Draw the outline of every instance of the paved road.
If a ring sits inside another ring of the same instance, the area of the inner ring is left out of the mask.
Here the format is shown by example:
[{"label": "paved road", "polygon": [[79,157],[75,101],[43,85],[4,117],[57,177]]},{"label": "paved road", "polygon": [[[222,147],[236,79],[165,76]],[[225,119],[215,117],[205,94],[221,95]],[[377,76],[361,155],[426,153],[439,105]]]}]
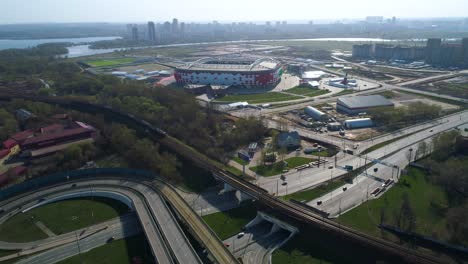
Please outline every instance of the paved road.
[{"label": "paved road", "polygon": [[14,198],[0,204],[5,213],[1,216],[0,221],[9,218],[10,214],[19,213],[18,206],[24,206],[23,208],[34,205],[39,198],[45,198],[50,199],[49,195],[67,195],[75,193],[81,193],[88,196],[92,193],[96,194],[101,193],[111,193],[114,195],[121,195],[130,199],[145,233],[154,255],[159,262],[164,263],[173,263],[172,253],[178,262],[187,263],[201,263],[201,261],[182,231],[166,205],[162,201],[159,195],[156,194],[154,190],[146,185],[130,181],[120,180],[108,179],[106,180],[90,180],[78,182],[76,188],[70,188],[71,184],[63,184],[37,192],[31,193],[20,198]]},{"label": "paved road", "polygon": [[[330,165],[334,165],[334,159],[329,157],[329,163],[324,167],[307,169],[302,171],[297,172],[293,170],[285,174],[287,185],[282,185],[282,182],[278,176],[270,177],[262,177],[257,180],[257,184],[271,193],[282,195],[288,194],[316,186],[329,180],[341,176],[347,172],[342,168],[346,165],[351,165],[355,168],[359,168],[367,163],[365,157],[354,156],[340,152],[337,157],[337,167],[332,169],[326,169]],[[432,127],[426,128],[426,124],[422,125],[423,130],[419,131],[408,137],[396,141],[381,148],[367,154],[368,157],[376,159],[380,158],[411,145],[416,142],[433,135],[443,130],[456,127],[464,123],[468,122],[468,111],[460,114],[441,119],[436,123],[432,123]],[[416,130],[417,132],[421,128],[413,127],[410,131]],[[394,139],[399,136],[393,135]],[[429,132],[432,128],[433,132]]]},{"label": "paved road", "polygon": [[[399,179],[397,169],[384,164],[376,164],[371,167],[365,172],[357,177],[354,183],[346,185],[347,189],[345,192],[340,188],[332,192],[310,202],[309,205],[314,206],[330,213],[330,217],[335,217],[342,213],[352,209],[359,205],[368,199],[373,199],[377,197],[370,194],[374,189],[378,187],[382,188],[382,183],[388,179],[393,179],[396,183]],[[406,167],[409,163],[410,149],[413,149],[411,160],[414,160],[418,147],[419,142],[424,141],[428,143],[438,134],[459,126],[468,123],[468,118],[466,115],[464,119],[449,118],[442,123],[438,125],[397,141],[382,148],[376,150],[368,154],[368,157],[372,159],[380,159],[393,152],[393,154],[383,159],[381,163],[386,163],[398,166],[400,168]],[[322,205],[318,206],[316,202],[322,200]],[[378,171],[374,172],[375,167]]]},{"label": "paved road", "polygon": [[232,236],[224,241],[225,244],[229,244],[229,248],[237,258],[242,258],[243,263],[258,264],[271,263],[271,255],[275,249],[284,243],[288,239],[291,234],[289,231],[281,229],[274,231],[272,229],[272,224],[266,221],[262,221],[262,222],[246,230],[244,236],[239,238],[237,235]]},{"label": "paved road", "polygon": [[134,216],[131,220],[121,223],[117,223],[113,225],[109,225],[107,229],[97,233],[91,236],[80,239],[78,231],[75,234],[76,238],[74,242],[65,244],[65,245],[56,247],[50,250],[44,252],[16,262],[18,264],[40,264],[47,263],[52,264],[76,255],[84,253],[90,250],[108,243],[114,243],[108,241],[112,236],[116,240],[135,235],[142,231],[136,218]]},{"label": "paved road", "polygon": [[111,226],[123,225],[125,223],[131,221],[135,221],[136,215],[132,212],[99,224],[76,230],[76,232],[71,232],[52,237],[37,241],[20,243],[0,241],[0,250],[27,250],[34,249],[40,247],[44,249],[48,247],[54,247],[58,245],[61,245],[72,242],[76,240],[76,233],[78,233],[80,238],[91,235],[97,232],[100,232],[106,229],[106,227]]},{"label": "paved road", "polygon": [[195,193],[188,193],[180,191],[178,192],[190,206],[197,214],[201,216],[227,210],[238,207],[239,204],[234,192],[222,192],[222,189],[217,189],[204,192],[199,194]]}]

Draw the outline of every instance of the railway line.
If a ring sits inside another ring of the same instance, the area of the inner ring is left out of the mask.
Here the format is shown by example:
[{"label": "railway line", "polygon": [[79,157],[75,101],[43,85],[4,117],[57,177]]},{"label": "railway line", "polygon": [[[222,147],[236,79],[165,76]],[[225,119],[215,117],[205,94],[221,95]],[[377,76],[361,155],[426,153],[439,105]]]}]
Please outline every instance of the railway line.
[{"label": "railway line", "polygon": [[290,202],[283,201],[271,195],[265,190],[247,181],[242,179],[223,169],[221,165],[213,161],[189,147],[167,134],[164,130],[154,127],[146,121],[137,118],[130,114],[119,111],[110,107],[67,98],[30,96],[9,94],[0,94],[0,100],[10,100],[15,98],[19,98],[47,103],[57,104],[66,107],[72,107],[80,109],[93,109],[107,112],[115,116],[116,119],[123,119],[132,122],[132,124],[146,131],[149,136],[197,165],[214,173],[217,178],[250,196],[275,211],[305,223],[313,225],[321,229],[338,234],[347,239],[351,240],[371,249],[375,249],[389,257],[400,262],[415,263],[441,263],[442,261],[436,257],[422,252],[401,246],[391,242],[362,233],[328,219],[324,218],[306,207],[297,205]]}]

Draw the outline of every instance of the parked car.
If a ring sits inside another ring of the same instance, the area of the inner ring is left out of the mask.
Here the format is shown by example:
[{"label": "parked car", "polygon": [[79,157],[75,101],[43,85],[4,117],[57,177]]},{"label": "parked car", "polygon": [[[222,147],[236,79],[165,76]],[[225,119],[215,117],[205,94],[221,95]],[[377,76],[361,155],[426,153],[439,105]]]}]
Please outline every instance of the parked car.
[{"label": "parked car", "polygon": [[240,232],[237,236],[237,238],[241,238],[246,234],[244,232]]}]

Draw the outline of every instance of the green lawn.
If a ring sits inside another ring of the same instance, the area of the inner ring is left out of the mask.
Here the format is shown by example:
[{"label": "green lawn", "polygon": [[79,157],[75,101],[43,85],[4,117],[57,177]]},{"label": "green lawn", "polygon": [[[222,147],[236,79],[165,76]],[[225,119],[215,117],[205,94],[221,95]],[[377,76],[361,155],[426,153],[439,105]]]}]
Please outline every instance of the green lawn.
[{"label": "green lawn", "polygon": [[329,192],[338,188],[347,183],[342,179],[337,179],[339,180],[335,180],[330,183],[323,184],[313,189],[298,192],[281,197],[286,200],[293,199],[300,201],[306,200],[307,202],[313,200]]},{"label": "green lawn", "polygon": [[218,236],[222,241],[234,235],[240,231],[245,225],[256,217],[257,210],[255,206],[252,202],[246,202],[239,207],[224,212],[220,212],[204,216],[203,215],[203,219]]},{"label": "green lawn", "polygon": [[404,175],[399,183],[393,187],[378,199],[371,200],[343,215],[338,219],[343,223],[357,229],[375,236],[380,236],[387,233],[382,233],[378,227],[381,220],[381,212],[383,211],[385,215],[385,219],[384,223],[396,226],[396,216],[399,212],[402,204],[402,198],[405,193],[407,194],[416,219],[416,227],[415,232],[430,236],[436,236],[442,239],[447,239],[446,222],[444,218],[444,210],[448,207],[446,194],[443,189],[428,182],[427,177],[423,171],[415,168],[409,168],[408,175]]},{"label": "green lawn", "polygon": [[339,96],[346,95],[354,93],[354,90],[350,89],[345,89],[340,92],[333,95],[334,96]]},{"label": "green lawn", "polygon": [[[358,259],[352,257],[345,259],[338,257],[336,252],[325,247],[321,244],[322,240],[321,238],[305,235],[301,233],[296,235],[283,246],[272,253],[272,264],[315,264],[338,263],[359,263]],[[350,249],[344,249],[340,251],[353,251]]]},{"label": "green lawn", "polygon": [[97,263],[102,264],[125,264],[138,263],[134,261],[137,258],[141,259],[141,263],[155,263],[151,253],[151,251],[147,243],[144,235],[139,235],[113,241],[102,246],[98,247],[80,255],[74,256],[57,263],[60,264],[93,264]]},{"label": "green lawn", "polygon": [[[282,173],[285,168],[283,164],[283,162],[279,161],[270,165],[262,165],[250,168],[253,171],[260,175],[268,177],[269,176],[274,176]],[[315,159],[308,158],[302,157],[292,157],[284,160],[288,163],[288,169],[292,169],[298,166],[314,161]]]},{"label": "green lawn", "polygon": [[104,60],[106,59],[97,60],[85,61],[85,63],[93,67],[99,67],[112,66],[129,63],[135,62],[133,61],[136,59],[132,58],[120,58],[118,59],[112,59]]},{"label": "green lawn", "polygon": [[313,97],[329,93],[331,91],[326,90],[316,89],[308,87],[294,87],[294,88],[286,90],[286,92],[292,93],[294,94],[306,96]]},{"label": "green lawn", "polygon": [[0,225],[0,240],[14,242],[28,242],[48,237],[34,224],[34,221],[40,221],[56,234],[61,234],[109,220],[127,212],[129,209],[126,205],[111,199],[97,197],[93,199],[75,199],[62,201],[46,205],[17,215]]},{"label": "green lawn", "polygon": [[233,158],[234,161],[241,165],[246,165],[250,163],[246,161],[236,156],[236,157]]},{"label": "green lawn", "polygon": [[267,93],[256,94],[234,95],[230,95],[220,98],[216,99],[219,101],[224,102],[239,102],[246,101],[251,104],[257,104],[271,102],[289,101],[292,100],[300,99],[303,97],[285,94],[276,92],[269,92]]}]

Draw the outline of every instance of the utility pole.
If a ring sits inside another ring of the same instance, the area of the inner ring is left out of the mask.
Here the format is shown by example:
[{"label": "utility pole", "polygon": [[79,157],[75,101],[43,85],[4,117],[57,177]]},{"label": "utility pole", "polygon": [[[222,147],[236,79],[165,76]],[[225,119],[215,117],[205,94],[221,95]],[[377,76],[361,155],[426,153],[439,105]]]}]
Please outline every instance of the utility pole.
[{"label": "utility pole", "polygon": [[279,180],[277,180],[277,190],[276,195],[279,196],[279,192],[278,194],[279,190]]}]

